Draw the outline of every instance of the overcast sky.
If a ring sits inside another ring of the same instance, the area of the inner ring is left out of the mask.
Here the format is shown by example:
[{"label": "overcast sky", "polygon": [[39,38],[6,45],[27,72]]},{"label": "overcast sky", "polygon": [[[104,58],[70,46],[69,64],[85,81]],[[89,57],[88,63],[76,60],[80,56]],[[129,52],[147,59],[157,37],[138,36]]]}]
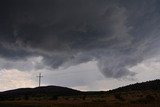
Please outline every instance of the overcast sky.
[{"label": "overcast sky", "polygon": [[42,85],[53,85],[64,86],[80,90],[90,91],[97,90],[108,90],[133,83],[156,79],[160,79],[160,6],[160,0],[1,0],[0,9],[0,91],[24,87],[34,87],[38,86],[38,79],[36,76],[41,72],[43,76],[42,81]]}]

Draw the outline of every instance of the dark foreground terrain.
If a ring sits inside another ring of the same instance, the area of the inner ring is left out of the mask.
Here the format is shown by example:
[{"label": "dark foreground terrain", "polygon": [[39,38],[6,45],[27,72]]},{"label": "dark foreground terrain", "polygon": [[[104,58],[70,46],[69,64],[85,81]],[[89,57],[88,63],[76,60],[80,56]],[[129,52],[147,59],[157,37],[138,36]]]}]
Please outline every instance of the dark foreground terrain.
[{"label": "dark foreground terrain", "polygon": [[63,87],[56,86],[52,86],[33,88],[26,88],[13,90],[2,92],[0,92],[0,107],[160,107],[160,80],[155,80],[153,81],[149,81],[147,82],[130,85],[116,89],[110,91],[102,92],[83,92]]}]

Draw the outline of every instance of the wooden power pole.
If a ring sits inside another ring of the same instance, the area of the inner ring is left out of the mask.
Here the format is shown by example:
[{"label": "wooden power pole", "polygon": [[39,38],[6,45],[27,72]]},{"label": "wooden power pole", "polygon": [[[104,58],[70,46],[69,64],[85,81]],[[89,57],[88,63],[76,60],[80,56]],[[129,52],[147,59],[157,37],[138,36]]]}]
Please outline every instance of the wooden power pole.
[{"label": "wooden power pole", "polygon": [[40,72],[38,77],[37,75],[39,82],[39,88],[41,85],[41,78],[43,77]]}]

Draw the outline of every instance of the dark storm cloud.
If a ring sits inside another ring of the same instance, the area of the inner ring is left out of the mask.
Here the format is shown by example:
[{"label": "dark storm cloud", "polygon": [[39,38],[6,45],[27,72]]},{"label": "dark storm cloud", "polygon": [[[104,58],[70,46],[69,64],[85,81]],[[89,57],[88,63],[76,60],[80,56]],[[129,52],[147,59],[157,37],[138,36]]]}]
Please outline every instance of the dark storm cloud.
[{"label": "dark storm cloud", "polygon": [[159,39],[160,41],[158,27],[159,29],[159,10],[158,6],[159,2],[155,0],[122,0],[74,0],[25,0],[27,1],[19,0],[5,0],[1,3],[0,12],[0,53],[1,57],[8,59],[22,59],[32,55],[43,56],[43,64],[40,63],[40,66],[44,64],[53,68],[57,68],[63,66],[67,66],[67,67],[94,60],[98,62],[97,64],[100,70],[106,77],[117,78],[130,75],[131,76],[136,74],[128,70],[128,68],[133,66],[142,61],[146,58],[151,57],[156,50],[152,48],[157,45]]}]

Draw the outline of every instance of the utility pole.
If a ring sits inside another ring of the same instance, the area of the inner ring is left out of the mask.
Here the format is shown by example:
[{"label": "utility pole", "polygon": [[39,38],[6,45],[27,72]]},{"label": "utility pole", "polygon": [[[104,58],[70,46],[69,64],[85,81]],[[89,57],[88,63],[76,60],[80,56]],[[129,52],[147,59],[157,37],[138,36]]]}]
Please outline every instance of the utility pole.
[{"label": "utility pole", "polygon": [[39,88],[41,85],[41,78],[43,77],[40,72],[38,77],[37,75],[39,82]]}]

